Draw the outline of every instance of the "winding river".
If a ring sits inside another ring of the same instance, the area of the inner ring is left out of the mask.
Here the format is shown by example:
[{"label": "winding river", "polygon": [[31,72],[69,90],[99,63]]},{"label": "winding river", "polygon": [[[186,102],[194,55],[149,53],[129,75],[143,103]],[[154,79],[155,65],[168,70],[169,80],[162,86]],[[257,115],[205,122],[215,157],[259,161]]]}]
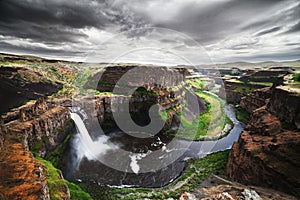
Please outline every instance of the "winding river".
[{"label": "winding river", "polygon": [[[220,139],[212,141],[188,141],[160,134],[150,138],[138,140],[129,136],[121,131],[112,131],[108,134],[99,137],[93,140],[86,128],[81,116],[74,112],[70,114],[77,127],[77,134],[71,139],[71,147],[64,162],[66,166],[63,171],[66,178],[75,181],[93,182],[102,185],[106,185],[114,187],[161,187],[171,182],[179,176],[186,166],[185,160],[189,158],[199,158],[211,153],[229,149],[238,138],[244,128],[244,124],[238,121],[235,116],[234,107],[231,105],[226,105],[224,109],[228,117],[230,118],[234,125],[230,132],[224,137]],[[158,148],[161,153],[150,155],[154,152],[158,152]],[[127,152],[124,156],[121,152]]]}]

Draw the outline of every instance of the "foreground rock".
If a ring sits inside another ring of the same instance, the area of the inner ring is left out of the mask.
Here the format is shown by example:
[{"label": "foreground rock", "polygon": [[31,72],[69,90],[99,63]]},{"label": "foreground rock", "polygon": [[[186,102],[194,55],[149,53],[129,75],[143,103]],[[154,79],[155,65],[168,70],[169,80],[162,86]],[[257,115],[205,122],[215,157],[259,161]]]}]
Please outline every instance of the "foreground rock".
[{"label": "foreground rock", "polygon": [[[50,195],[48,185],[48,180],[50,173],[46,167],[39,161],[35,159],[30,151],[37,153],[40,157],[44,157],[51,152],[66,139],[66,137],[74,131],[74,125],[67,108],[59,106],[49,107],[46,101],[42,97],[36,101],[32,101],[20,107],[15,109],[1,117],[0,132],[0,197],[4,195],[6,199],[50,199]],[[56,189],[56,195],[59,195],[61,199],[70,199],[70,193],[67,185],[63,183],[63,187]],[[59,180],[64,178],[62,177],[55,177]]]},{"label": "foreground rock", "polygon": [[25,150],[32,150],[38,152],[39,156],[43,157],[61,143],[62,143],[68,134],[72,133],[74,129],[74,125],[72,120],[71,120],[68,108],[63,107],[59,106],[53,107],[49,107],[44,99],[40,99],[34,102],[30,102],[12,112],[5,115],[4,118],[8,122],[4,125],[9,133],[13,133],[22,136],[22,143]]},{"label": "foreground rock", "polygon": [[50,200],[49,189],[47,183],[45,174],[42,172],[46,169],[43,164],[38,161],[33,157],[31,153],[25,150],[22,145],[20,136],[13,135],[9,134],[11,135],[6,135],[5,143],[1,151],[0,158],[0,199],[37,199]]},{"label": "foreground rock", "polygon": [[[300,165],[300,130],[292,128],[298,125],[298,121],[300,98],[299,94],[289,93],[278,88],[271,90],[270,103],[255,110],[254,103],[248,103],[248,110],[254,109],[252,113],[251,119],[237,142],[235,142],[230,153],[227,165],[227,172],[230,177],[245,184],[257,185],[272,188],[292,194],[297,195],[300,191],[300,173],[299,169]],[[253,96],[247,99],[255,99]],[[256,92],[254,95],[260,94]],[[285,102],[286,104],[278,103]],[[265,96],[269,96],[267,93]]]},{"label": "foreground rock", "polygon": [[261,187],[253,186],[248,186],[241,184],[237,182],[225,180],[225,179],[219,176],[215,175],[210,175],[206,180],[202,182],[198,189],[193,192],[197,199],[202,200],[212,200],[210,199],[219,200],[263,200],[280,200],[284,199],[289,200],[296,200],[296,198],[278,191]]}]

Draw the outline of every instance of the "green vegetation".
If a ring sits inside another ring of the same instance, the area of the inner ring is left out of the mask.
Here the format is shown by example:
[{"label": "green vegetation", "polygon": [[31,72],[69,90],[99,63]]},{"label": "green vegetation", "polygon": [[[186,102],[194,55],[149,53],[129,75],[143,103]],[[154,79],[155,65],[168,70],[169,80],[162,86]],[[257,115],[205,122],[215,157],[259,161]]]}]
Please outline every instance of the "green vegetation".
[{"label": "green vegetation", "polygon": [[255,82],[251,81],[246,83],[249,83],[247,84],[260,85],[268,87],[270,87],[274,84],[270,82]]},{"label": "green vegetation", "polygon": [[292,79],[296,82],[300,82],[300,73],[296,73],[298,74],[294,74]]},{"label": "green vegetation", "polygon": [[199,90],[205,90],[203,89],[207,86],[206,85],[205,81],[202,80],[198,78],[196,79],[192,79],[187,81],[188,84],[193,87]]},{"label": "green vegetation", "polygon": [[79,88],[83,88],[83,87],[89,80],[89,79],[92,75],[92,70],[88,69],[90,68],[86,68],[83,70],[79,73],[78,72],[78,76],[74,84],[75,86]]},{"label": "green vegetation", "polygon": [[81,189],[80,187],[73,183],[69,182],[66,180],[61,178],[61,171],[57,169],[53,166],[51,162],[45,160],[39,157],[36,157],[36,159],[43,163],[45,166],[47,170],[44,169],[43,173],[47,178],[47,183],[49,188],[50,196],[51,200],[58,200],[63,199],[64,193],[61,191],[64,191],[67,185],[70,191],[71,199],[78,200],[76,199],[85,200],[90,200],[92,199],[90,195]]},{"label": "green vegetation", "polygon": [[67,147],[67,143],[69,142],[71,135],[68,135],[63,142],[56,147],[53,151],[46,156],[46,160],[50,161],[55,167],[59,167],[61,159],[61,157],[63,153],[66,149]]},{"label": "green vegetation", "polygon": [[202,98],[205,102],[206,107],[207,109],[202,113],[198,116],[194,117],[190,117],[191,119],[187,116],[181,111],[182,109],[177,106],[163,112],[161,114],[162,119],[165,121],[167,117],[171,111],[176,111],[180,119],[183,128],[175,133],[168,132],[167,134],[174,134],[178,137],[191,140],[199,140],[204,139],[204,136],[214,136],[222,132],[226,124],[232,124],[231,120],[227,116],[223,108],[225,105],[225,101],[221,99],[214,95],[201,91],[204,87],[204,82],[200,79],[193,79],[187,81],[195,90],[196,88],[195,94]]},{"label": "green vegetation", "polygon": [[178,199],[183,192],[192,192],[196,191],[203,180],[212,174],[225,174],[225,169],[228,157],[229,150],[226,151],[214,153],[206,156],[206,157],[198,159],[189,159],[187,167],[183,173],[180,177],[170,184],[164,187],[160,188],[117,188],[101,187],[95,184],[96,185],[85,184],[81,183],[80,186],[90,193],[94,199],[112,200],[117,199],[135,200],[138,199],[149,199],[158,200],[171,198]]},{"label": "green vegetation", "polygon": [[236,118],[240,121],[246,124],[249,122],[250,118],[250,113],[248,112],[243,108],[239,106],[238,107],[237,106],[235,110],[236,112]]},{"label": "green vegetation", "polygon": [[251,88],[247,86],[239,86],[234,90],[237,92],[243,95],[244,96],[248,94],[249,94],[255,90],[254,88]]},{"label": "green vegetation", "polygon": [[148,96],[157,97],[158,94],[154,91],[152,90],[148,90],[143,87],[139,87],[133,94],[134,97],[139,97]]}]

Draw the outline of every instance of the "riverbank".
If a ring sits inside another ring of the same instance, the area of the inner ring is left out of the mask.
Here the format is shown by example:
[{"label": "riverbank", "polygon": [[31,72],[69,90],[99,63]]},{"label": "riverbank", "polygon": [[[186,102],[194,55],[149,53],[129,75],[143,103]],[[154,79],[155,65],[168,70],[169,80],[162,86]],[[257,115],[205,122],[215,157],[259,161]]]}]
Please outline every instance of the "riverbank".
[{"label": "riverbank", "polygon": [[179,199],[180,195],[184,192],[193,192],[196,187],[207,177],[212,174],[217,174],[225,177],[225,168],[227,161],[229,150],[220,152],[211,154],[203,158],[193,159],[189,159],[187,162],[187,166],[180,177],[168,185],[164,187],[158,188],[117,188],[113,187],[101,186],[94,184],[79,183],[79,185],[91,194],[92,198],[97,199],[121,199],[132,200],[148,198],[149,199],[169,199],[167,198]]},{"label": "riverbank", "polygon": [[[182,128],[181,128],[175,133],[171,131],[165,132],[177,137],[181,139],[197,141],[208,140],[214,140],[219,139],[227,135],[233,127],[233,123],[227,115],[224,108],[226,104],[225,101],[220,98],[216,95],[211,94],[211,93],[199,90],[195,90],[195,94],[204,100],[206,106],[206,110],[198,115],[192,120],[188,120],[181,110],[177,107],[172,109],[176,111],[181,123]],[[167,114],[161,114],[163,120],[167,119]],[[166,113],[170,112],[172,110],[167,110]]]}]

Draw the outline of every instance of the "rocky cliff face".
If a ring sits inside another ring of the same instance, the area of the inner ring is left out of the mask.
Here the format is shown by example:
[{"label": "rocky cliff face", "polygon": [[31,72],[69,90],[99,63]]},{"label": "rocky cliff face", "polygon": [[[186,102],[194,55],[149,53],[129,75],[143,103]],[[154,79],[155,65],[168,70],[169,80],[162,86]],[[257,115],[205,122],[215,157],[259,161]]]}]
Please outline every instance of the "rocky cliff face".
[{"label": "rocky cliff face", "polygon": [[[250,121],[237,142],[235,142],[230,153],[227,165],[227,172],[230,177],[243,183],[248,184],[269,187],[292,194],[299,194],[300,190],[300,175],[299,171],[300,163],[299,151],[300,147],[300,134],[299,130],[289,130],[282,126],[282,119],[285,119],[285,115],[292,123],[298,113],[294,110],[299,108],[300,101],[294,101],[299,96],[289,95],[283,91],[273,90],[269,95],[267,88],[265,94],[261,94],[264,90],[258,91],[246,98],[249,100],[244,100],[244,107],[250,111],[253,110]],[[263,103],[261,100],[270,96],[270,103],[257,109],[256,107]],[[293,104],[282,105],[281,101],[290,103],[293,102]]]},{"label": "rocky cliff face", "polygon": [[[132,66],[114,66],[106,67],[104,72],[96,73],[91,80],[99,80],[97,87],[98,91],[107,91],[112,92],[116,87],[116,85],[120,87],[117,83],[122,78],[126,83],[126,85],[131,86],[145,87],[147,90],[151,90],[151,88],[156,87],[167,87],[165,86],[173,87],[178,86],[183,80],[188,73],[188,71],[184,68],[171,68],[154,66]],[[94,88],[93,81],[88,83],[84,86],[90,89],[90,87]]]},{"label": "rocky cliff face", "polygon": [[37,199],[50,200],[49,190],[48,186],[45,173],[43,172],[47,170],[44,165],[34,158],[30,152],[25,150],[24,149],[21,143],[21,138],[19,135],[11,134],[7,134],[5,138],[5,142],[1,151],[0,158],[0,198],[3,197],[3,199]]},{"label": "rocky cliff face", "polygon": [[280,120],[293,125],[300,129],[300,95],[291,91],[290,92],[288,87],[279,87],[281,86],[274,88],[274,90],[271,95],[270,103],[268,105],[268,110],[272,113],[276,115]]},{"label": "rocky cliff face", "polygon": [[6,133],[6,129],[3,123],[3,121],[1,117],[0,118],[0,151],[2,147],[3,147],[5,134]]},{"label": "rocky cliff face", "polygon": [[[59,106],[48,105],[45,99],[41,98],[36,101],[30,102],[22,106],[3,116],[6,123],[1,125],[0,140],[0,147],[1,151],[0,156],[0,198],[3,193],[6,198],[17,199],[41,199],[50,200],[48,184],[47,180],[50,175],[48,169],[39,161],[35,159],[29,150],[33,151],[43,158],[65,140],[66,136],[74,131],[74,125],[67,108]],[[65,183],[63,188],[57,189],[62,199],[70,199],[70,191]],[[64,179],[61,175],[58,179]]]},{"label": "rocky cliff face", "polygon": [[[92,118],[97,117],[100,123],[107,123],[107,121],[113,121],[112,112],[123,112],[121,105],[129,104],[129,109],[131,116],[136,123],[141,125],[145,125],[149,123],[150,119],[148,115],[148,111],[151,106],[155,104],[161,105],[163,109],[167,110],[176,106],[179,104],[184,95],[184,77],[186,76],[187,70],[186,69],[159,67],[142,66],[138,67],[134,66],[116,66],[112,67],[107,67],[104,72],[98,73],[91,79],[99,80],[97,87],[98,91],[105,92],[111,92],[115,89],[119,89],[123,88],[126,92],[131,88],[138,88],[131,96],[120,94],[104,94],[87,96],[79,96],[75,103],[80,107],[84,108],[85,112]],[[121,78],[125,78],[126,85],[115,85]],[[95,81],[90,81],[83,86],[90,89]],[[126,77],[127,73],[134,73],[134,78]],[[143,71],[133,72],[130,70],[141,69]]]},{"label": "rocky cliff face", "polygon": [[266,105],[270,98],[271,94],[270,87],[265,87],[267,88],[258,89],[251,93],[241,98],[240,106],[250,113],[256,109]]},{"label": "rocky cliff face", "polygon": [[243,97],[250,93],[251,91],[265,87],[265,86],[260,85],[243,83],[230,81],[225,79],[224,84],[222,87],[225,87],[220,90],[221,92],[222,90],[222,94],[218,94],[222,97],[226,98],[227,102],[232,103],[240,102],[242,98]]},{"label": "rocky cliff face", "polygon": [[[22,142],[24,149],[37,151],[41,157],[44,157],[47,153],[51,151],[65,139],[67,135],[71,133],[74,129],[74,124],[70,117],[69,111],[67,108],[59,106],[53,107],[49,107],[44,99],[41,98],[34,102],[30,102],[16,109],[12,112],[5,115],[3,117],[6,123],[5,126],[8,132],[17,134],[22,136]],[[8,121],[12,119],[12,121]]]},{"label": "rocky cliff face", "polygon": [[[15,110],[12,114],[16,119],[12,121],[5,124],[6,129],[10,133],[14,133],[22,136],[22,143],[25,150],[31,150],[38,151],[39,155],[43,157],[49,152],[51,151],[65,139],[67,135],[71,133],[74,129],[74,124],[70,117],[69,111],[67,108],[59,106],[49,108],[47,104],[44,99],[39,99],[34,103],[30,103],[23,106],[18,109],[18,111]],[[10,119],[10,112],[5,117]]]}]

